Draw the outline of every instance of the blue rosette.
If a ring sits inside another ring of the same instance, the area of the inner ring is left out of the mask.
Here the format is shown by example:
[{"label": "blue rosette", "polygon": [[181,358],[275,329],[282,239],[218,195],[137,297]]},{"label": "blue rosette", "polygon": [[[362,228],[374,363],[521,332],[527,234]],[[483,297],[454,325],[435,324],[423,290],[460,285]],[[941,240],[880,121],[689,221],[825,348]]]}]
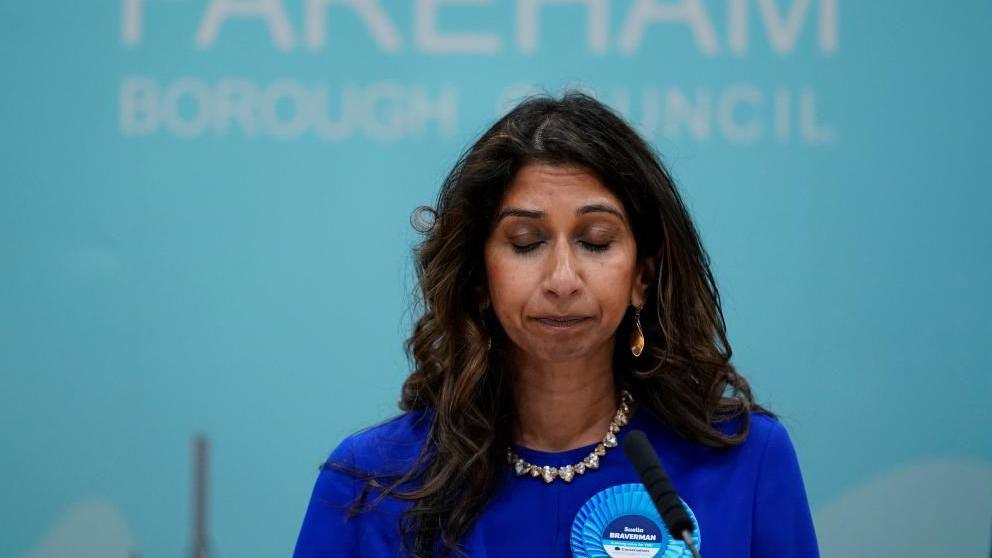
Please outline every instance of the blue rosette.
[{"label": "blue rosette", "polygon": [[[672,538],[645,488],[639,482],[612,486],[597,493],[580,508],[573,521],[570,539],[573,556],[577,558],[671,558],[690,557],[691,553],[683,541]],[[697,548],[701,548],[700,530],[694,512],[681,500],[693,524],[693,539]]]}]

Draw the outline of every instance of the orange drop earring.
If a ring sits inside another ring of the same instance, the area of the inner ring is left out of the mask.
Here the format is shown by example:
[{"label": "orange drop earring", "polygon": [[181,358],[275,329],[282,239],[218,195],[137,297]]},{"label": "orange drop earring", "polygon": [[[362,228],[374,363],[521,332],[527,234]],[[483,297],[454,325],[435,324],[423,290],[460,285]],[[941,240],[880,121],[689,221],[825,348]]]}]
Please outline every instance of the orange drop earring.
[{"label": "orange drop earring", "polygon": [[643,306],[639,307],[635,307],[634,319],[634,328],[631,333],[630,346],[631,352],[634,357],[639,357],[642,353],[645,343],[645,339],[639,317],[640,311]]}]

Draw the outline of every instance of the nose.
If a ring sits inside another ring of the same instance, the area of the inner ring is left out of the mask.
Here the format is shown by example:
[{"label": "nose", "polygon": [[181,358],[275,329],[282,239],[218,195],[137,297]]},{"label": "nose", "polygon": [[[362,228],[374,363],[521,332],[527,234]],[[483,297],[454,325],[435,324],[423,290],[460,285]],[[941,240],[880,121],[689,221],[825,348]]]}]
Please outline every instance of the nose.
[{"label": "nose", "polygon": [[553,249],[549,251],[548,270],[544,284],[545,289],[549,294],[559,297],[568,297],[578,292],[581,286],[581,279],[576,266],[575,255],[570,244],[566,239],[555,243]]}]

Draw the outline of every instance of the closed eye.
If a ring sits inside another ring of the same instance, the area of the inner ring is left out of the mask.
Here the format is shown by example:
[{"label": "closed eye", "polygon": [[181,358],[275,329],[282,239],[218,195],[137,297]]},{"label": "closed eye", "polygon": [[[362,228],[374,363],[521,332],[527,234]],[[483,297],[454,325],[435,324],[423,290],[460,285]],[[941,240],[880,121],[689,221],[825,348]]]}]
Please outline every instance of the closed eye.
[{"label": "closed eye", "polygon": [[[591,252],[599,253],[608,250],[612,242],[608,242],[604,244],[597,244],[584,241],[580,241],[581,246],[582,245]],[[531,252],[545,241],[539,241],[525,245],[520,245],[512,244],[513,251],[519,254],[523,254]]]},{"label": "closed eye", "polygon": [[513,251],[519,254],[529,253],[538,247],[543,241],[533,243],[526,245],[520,245],[512,244]]},{"label": "closed eye", "polygon": [[589,250],[595,252],[603,252],[607,250],[613,242],[604,243],[606,244],[596,244],[582,241],[581,243]]}]

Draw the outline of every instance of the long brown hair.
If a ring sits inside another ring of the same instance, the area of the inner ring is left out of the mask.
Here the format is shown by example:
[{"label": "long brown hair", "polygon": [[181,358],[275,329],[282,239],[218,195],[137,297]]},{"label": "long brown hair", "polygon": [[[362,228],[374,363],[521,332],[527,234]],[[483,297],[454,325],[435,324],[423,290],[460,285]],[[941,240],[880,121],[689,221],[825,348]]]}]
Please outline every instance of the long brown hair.
[{"label": "long brown hair", "polygon": [[[730,363],[731,353],[719,296],[706,253],[675,184],[656,153],[618,114],[592,97],[579,92],[566,92],[559,100],[548,95],[530,96],[501,118],[462,154],[442,185],[435,208],[419,207],[413,224],[425,236],[414,252],[419,291],[414,299],[420,313],[405,348],[414,368],[402,387],[401,410],[425,411],[430,421],[426,442],[415,464],[406,472],[390,478],[365,476],[366,484],[351,513],[369,508],[364,499],[371,488],[380,494],[413,501],[400,523],[406,548],[416,557],[432,556],[440,545],[444,553],[461,552],[460,540],[467,534],[495,490],[504,462],[514,413],[507,369],[507,340],[490,308],[479,310],[487,286],[482,250],[503,194],[521,167],[529,163],[581,165],[590,171],[623,202],[632,224],[639,260],[652,255],[658,263],[656,282],[648,289],[641,321],[647,343],[641,356],[633,360],[624,341],[616,343],[614,371],[639,402],[681,436],[715,448],[739,445],[748,436],[750,411],[766,411],[754,402],[748,383]],[[740,416],[738,432],[727,435],[713,425]],[[619,340],[628,339],[631,320],[625,318],[617,333]]]}]

